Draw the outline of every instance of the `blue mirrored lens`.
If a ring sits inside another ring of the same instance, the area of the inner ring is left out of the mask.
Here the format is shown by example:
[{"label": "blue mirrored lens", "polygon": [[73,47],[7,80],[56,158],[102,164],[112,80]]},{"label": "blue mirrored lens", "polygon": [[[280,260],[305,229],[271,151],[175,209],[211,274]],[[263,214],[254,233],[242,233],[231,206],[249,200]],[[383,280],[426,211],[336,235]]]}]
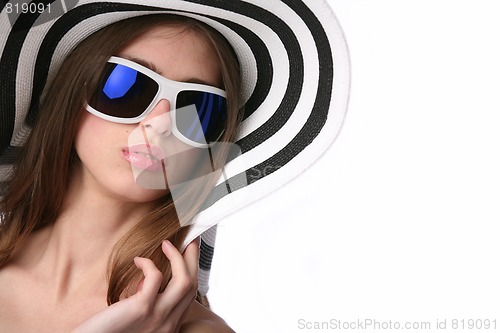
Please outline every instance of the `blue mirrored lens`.
[{"label": "blue mirrored lens", "polygon": [[153,100],[159,89],[158,84],[151,78],[144,74],[126,66],[112,63],[108,63],[99,80],[98,87],[96,91],[89,100],[88,104],[96,110],[107,115],[120,118],[134,118],[139,116],[146,110]]},{"label": "blue mirrored lens", "polygon": [[117,65],[111,73],[108,78],[104,86],[103,91],[109,99],[112,99],[124,97],[130,90],[133,86],[137,80],[137,76],[138,72],[131,68],[121,65]]},{"label": "blue mirrored lens", "polygon": [[181,134],[187,138],[198,143],[208,143],[213,142],[219,139],[225,127],[227,114],[227,105],[226,98],[219,95],[207,92],[186,90],[179,93],[176,102],[176,108],[179,109],[186,106],[195,105],[197,112],[197,119],[193,119],[190,112],[183,113],[182,110],[176,113],[176,125]]}]

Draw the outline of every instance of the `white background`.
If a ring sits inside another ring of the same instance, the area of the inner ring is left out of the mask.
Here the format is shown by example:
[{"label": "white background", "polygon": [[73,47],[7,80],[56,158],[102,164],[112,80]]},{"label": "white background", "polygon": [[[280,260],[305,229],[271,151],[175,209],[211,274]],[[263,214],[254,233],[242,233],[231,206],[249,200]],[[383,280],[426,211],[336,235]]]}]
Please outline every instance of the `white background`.
[{"label": "white background", "polygon": [[[500,332],[500,243],[499,238],[500,200],[500,9],[497,0],[329,0],[349,42],[352,78],[349,107],[342,131],[326,155],[296,180],[261,201],[238,212],[220,224],[209,294],[214,309],[237,333],[341,332],[330,327],[323,330],[300,328],[301,324],[335,320],[352,321],[371,319],[382,323],[431,322],[432,330],[410,330],[435,332],[436,321],[447,321],[447,329],[439,332],[481,332],[477,330],[452,330],[452,319],[496,319],[496,332]],[[364,330],[351,329],[347,332],[376,332],[368,327]]]}]

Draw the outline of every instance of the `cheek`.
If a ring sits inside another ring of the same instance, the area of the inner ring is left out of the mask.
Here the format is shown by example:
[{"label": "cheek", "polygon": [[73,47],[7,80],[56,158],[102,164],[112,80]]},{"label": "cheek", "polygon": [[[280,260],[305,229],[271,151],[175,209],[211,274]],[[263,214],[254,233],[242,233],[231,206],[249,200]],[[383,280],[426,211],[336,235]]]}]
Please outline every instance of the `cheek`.
[{"label": "cheek", "polygon": [[127,147],[128,137],[133,128],[129,125],[113,123],[99,118],[89,113],[82,117],[75,140],[75,149],[80,159],[82,167],[80,171],[84,180],[90,180],[89,184],[93,186],[97,184],[105,189],[121,198],[126,198],[126,200],[137,202],[146,202],[157,199],[167,194],[164,190],[158,191],[141,187],[135,182],[130,163],[122,157],[122,151]]},{"label": "cheek", "polygon": [[90,117],[89,113],[85,113],[82,117],[78,128],[77,133],[75,140],[76,143],[79,143],[86,140],[86,139],[92,131],[93,129],[95,132],[98,127],[99,129],[99,123],[95,121],[94,117]]},{"label": "cheek", "polygon": [[96,135],[96,133],[104,133],[102,126],[99,121],[96,121],[96,117],[92,117],[88,114],[82,115],[82,118],[75,139],[75,148],[78,154],[82,158],[85,153],[87,149],[93,148],[100,145],[101,139],[99,135]]},{"label": "cheek", "polygon": [[119,149],[121,137],[125,137],[125,143],[127,135],[126,130],[119,128],[119,124],[115,124],[99,118],[87,112],[84,113],[75,138],[75,149],[82,162],[89,158],[96,159],[105,159],[111,155],[115,154],[114,150]]}]

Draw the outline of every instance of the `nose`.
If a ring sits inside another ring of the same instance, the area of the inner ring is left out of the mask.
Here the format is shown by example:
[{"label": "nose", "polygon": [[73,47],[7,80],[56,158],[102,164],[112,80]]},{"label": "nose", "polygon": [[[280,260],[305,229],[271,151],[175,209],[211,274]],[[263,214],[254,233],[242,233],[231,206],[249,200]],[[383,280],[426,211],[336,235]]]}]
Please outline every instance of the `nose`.
[{"label": "nose", "polygon": [[170,135],[172,128],[172,122],[170,112],[170,102],[166,99],[161,99],[155,106],[152,110],[141,123],[143,126],[154,129],[155,133]]}]

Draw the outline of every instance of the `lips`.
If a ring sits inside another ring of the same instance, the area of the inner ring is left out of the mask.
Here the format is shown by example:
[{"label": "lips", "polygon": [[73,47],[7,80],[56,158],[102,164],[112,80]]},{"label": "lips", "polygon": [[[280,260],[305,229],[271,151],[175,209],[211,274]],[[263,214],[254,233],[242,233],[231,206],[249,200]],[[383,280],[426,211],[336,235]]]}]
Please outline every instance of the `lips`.
[{"label": "lips", "polygon": [[132,166],[142,170],[154,172],[158,172],[163,170],[162,159],[165,165],[165,155],[161,148],[144,144],[139,145],[130,146],[122,150],[122,154],[125,159],[130,162]]}]

